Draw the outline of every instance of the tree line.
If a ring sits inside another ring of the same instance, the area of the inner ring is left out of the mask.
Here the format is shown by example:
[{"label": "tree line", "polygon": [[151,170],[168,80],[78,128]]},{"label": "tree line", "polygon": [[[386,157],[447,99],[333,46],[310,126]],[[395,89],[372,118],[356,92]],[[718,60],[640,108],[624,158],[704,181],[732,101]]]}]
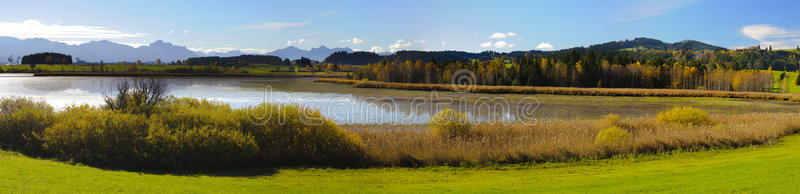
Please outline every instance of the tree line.
[{"label": "tree line", "polygon": [[352,77],[359,80],[364,79],[391,82],[414,83],[450,83],[454,73],[462,69],[467,69],[474,73],[474,83],[481,85],[587,87],[620,88],[660,88],[683,89],[701,89],[735,91],[769,92],[773,85],[771,69],[795,71],[800,63],[797,53],[783,51],[777,52],[769,49],[751,48],[736,50],[653,50],[649,49],[598,51],[589,49],[580,48],[551,52],[528,53],[519,57],[503,56],[495,57],[491,60],[453,61],[422,60],[384,61],[368,64],[355,69]]}]

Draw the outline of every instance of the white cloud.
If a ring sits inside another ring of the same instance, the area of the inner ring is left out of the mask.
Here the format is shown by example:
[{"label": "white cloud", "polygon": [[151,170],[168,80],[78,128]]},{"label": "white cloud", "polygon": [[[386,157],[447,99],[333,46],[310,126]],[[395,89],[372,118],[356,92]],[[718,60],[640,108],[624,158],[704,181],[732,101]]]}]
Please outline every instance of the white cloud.
[{"label": "white cloud", "polygon": [[541,50],[553,50],[554,48],[554,46],[549,43],[543,42],[539,44],[536,47],[536,49]]},{"label": "white cloud", "polygon": [[504,41],[500,40],[502,41],[499,41],[492,43],[492,41],[486,42],[480,44],[480,47],[485,48],[494,48],[498,49],[511,48],[515,48],[513,47],[518,45]]},{"label": "white cloud", "polygon": [[496,32],[489,37],[489,38],[494,39],[502,39],[507,37],[507,35],[503,33]]},{"label": "white cloud", "polygon": [[35,38],[43,38],[60,41],[76,41],[81,39],[85,40],[116,39],[135,38],[147,36],[150,34],[140,33],[129,33],[105,27],[76,25],[69,26],[57,24],[46,25],[37,20],[30,19],[20,22],[0,22],[0,36],[8,36],[22,39]]},{"label": "white cloud", "polygon": [[190,32],[186,30],[183,30],[184,35],[185,34],[188,34]]},{"label": "white cloud", "polygon": [[788,30],[784,28],[776,26],[765,24],[758,24],[756,25],[751,25],[745,26],[740,29],[741,34],[748,37],[758,41],[760,45],[765,46],[771,46],[774,48],[781,49],[794,48],[800,44],[800,30]]},{"label": "white cloud", "polygon": [[493,43],[492,41],[491,41],[480,44],[479,46],[483,48],[494,48],[498,49],[511,48],[515,47],[516,45],[512,43],[509,43],[505,41],[498,41]]},{"label": "white cloud", "polygon": [[345,43],[360,44],[364,42],[364,41],[355,37],[351,38],[353,39],[341,40],[340,41],[341,43]]},{"label": "white cloud", "polygon": [[279,22],[270,22],[264,23],[245,26],[242,28],[247,29],[264,29],[276,31],[291,27],[297,27],[304,26],[310,24],[310,21],[306,21],[304,22],[293,23]]},{"label": "white cloud", "polygon": [[494,39],[503,39],[507,37],[513,37],[517,36],[517,34],[513,32],[504,33],[498,32],[496,32],[489,36],[489,38]]},{"label": "white cloud", "polygon": [[170,30],[168,33],[168,35],[172,35],[174,32],[174,30]]},{"label": "white cloud", "polygon": [[117,42],[117,43],[130,46],[136,48],[143,46],[149,45],[150,44],[144,43],[138,43],[122,42]]},{"label": "white cloud", "polygon": [[60,42],[70,45],[79,45],[87,42],[85,41],[57,41]]},{"label": "white cloud", "polygon": [[412,43],[407,41],[403,39],[400,39],[395,42],[395,43],[390,45],[389,47],[389,51],[391,52],[395,52],[404,48],[410,47]]},{"label": "white cloud", "polygon": [[496,43],[495,41],[494,47],[497,48],[504,48],[509,45],[507,42],[503,41],[497,41]]},{"label": "white cloud", "polygon": [[369,49],[370,52],[379,53],[385,52],[386,51],[382,48],[377,46],[374,46]]},{"label": "white cloud", "polygon": [[480,47],[487,48],[492,46],[492,42],[490,41],[488,42],[487,42],[480,44]]},{"label": "white cloud", "polygon": [[441,41],[440,43],[443,47],[447,45],[445,41]]},{"label": "white cloud", "polygon": [[495,42],[493,46],[496,48],[512,48],[516,45],[515,44],[504,42],[506,41],[498,41],[496,42]]},{"label": "white cloud", "polygon": [[364,42],[364,41],[355,37],[352,39],[352,43],[355,44],[360,44]]},{"label": "white cloud", "polygon": [[263,49],[254,49],[246,48],[244,49],[238,49],[241,51],[247,53],[265,53],[270,52],[273,50]]},{"label": "white cloud", "polygon": [[289,46],[298,45],[303,43],[307,41],[304,39],[299,39],[297,40],[291,40],[287,41],[287,44],[285,45]]}]

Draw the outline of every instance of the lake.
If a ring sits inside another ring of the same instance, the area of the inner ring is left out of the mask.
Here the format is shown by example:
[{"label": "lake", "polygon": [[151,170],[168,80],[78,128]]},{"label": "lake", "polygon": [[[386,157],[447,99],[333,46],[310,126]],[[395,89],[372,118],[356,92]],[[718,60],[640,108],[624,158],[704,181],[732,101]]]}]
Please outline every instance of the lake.
[{"label": "lake", "polygon": [[[708,98],[650,97],[559,96],[555,95],[480,94],[449,92],[437,92],[355,88],[348,85],[321,83],[314,83],[312,78],[228,78],[182,77],[180,78],[163,78],[168,84],[168,94],[178,97],[187,97],[210,100],[229,104],[234,108],[252,106],[265,102],[288,104],[296,104],[319,110],[321,114],[341,124],[423,124],[428,122],[431,114],[447,108],[462,112],[466,112],[471,119],[478,122],[507,122],[520,120],[528,122],[556,118],[596,118],[612,113],[627,116],[642,116],[653,115],[677,105],[690,105],[702,108],[712,113],[725,114],[733,114],[753,112],[794,112],[799,107],[797,103],[772,101]],[[0,97],[20,96],[43,100],[58,109],[76,104],[103,105],[103,95],[110,95],[118,81],[129,78],[106,77],[34,77],[30,74],[0,74]]]}]

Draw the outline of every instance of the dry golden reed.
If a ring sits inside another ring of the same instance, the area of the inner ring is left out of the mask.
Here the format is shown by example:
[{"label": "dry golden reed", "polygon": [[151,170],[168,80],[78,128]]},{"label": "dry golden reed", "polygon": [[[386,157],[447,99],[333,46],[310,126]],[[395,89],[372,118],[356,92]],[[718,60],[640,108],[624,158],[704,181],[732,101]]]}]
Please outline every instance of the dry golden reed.
[{"label": "dry golden reed", "polygon": [[[558,87],[526,86],[487,86],[479,85],[470,87],[468,92],[477,93],[508,94],[544,94],[567,95],[611,96],[638,96],[661,97],[709,97],[732,98],[755,99],[776,100],[800,102],[800,96],[791,94],[779,93],[753,92],[743,92],[704,90],[676,89],[651,89],[629,88],[592,88]],[[427,84],[399,83],[368,81],[360,81],[354,80],[325,78],[316,80],[320,82],[346,84],[351,84],[357,88],[375,88],[430,91],[452,91],[459,88],[449,84]]]},{"label": "dry golden reed", "polygon": [[618,121],[624,128],[617,128],[630,132],[629,137],[613,146],[595,144],[597,136],[601,130],[608,128],[601,120],[563,120],[541,121],[531,125],[516,123],[509,125],[474,124],[470,136],[450,138],[441,138],[429,132],[421,125],[348,125],[344,128],[357,132],[364,141],[366,154],[376,165],[399,166],[415,166],[536,162],[566,161],[584,158],[605,158],[617,154],[644,154],[664,152],[682,149],[687,150],[699,150],[711,148],[726,148],[773,143],[779,137],[794,133],[800,130],[800,113],[753,113],[737,115],[711,116],[713,125],[687,125],[662,123],[651,117],[645,118],[626,118]]}]

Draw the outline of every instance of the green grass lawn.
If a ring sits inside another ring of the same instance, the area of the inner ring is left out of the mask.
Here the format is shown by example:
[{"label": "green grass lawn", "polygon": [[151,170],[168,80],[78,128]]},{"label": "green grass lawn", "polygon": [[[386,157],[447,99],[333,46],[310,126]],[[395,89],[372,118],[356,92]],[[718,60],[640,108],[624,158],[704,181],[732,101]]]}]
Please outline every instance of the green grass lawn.
[{"label": "green grass lawn", "polygon": [[[790,93],[800,93],[800,87],[796,83],[798,76],[798,72],[786,72],[786,88],[789,94]],[[784,71],[773,71],[773,81],[774,79],[773,87],[773,91],[776,92],[780,92],[782,91],[782,87],[783,81],[779,81],[780,77],[780,74]]]},{"label": "green grass lawn", "polygon": [[694,152],[679,152],[654,156],[643,156],[603,160],[591,160],[579,162],[529,165],[506,165],[483,167],[432,167],[416,169],[412,168],[332,169],[313,169],[247,170],[195,175],[168,175],[106,170],[83,166],[76,166],[54,161],[34,159],[14,153],[0,151],[0,193],[19,192],[197,192],[425,192],[563,192],[571,193],[600,192],[626,193],[631,192],[665,192],[684,193],[709,192],[720,193],[737,192],[790,193],[800,190],[800,146],[800,135],[792,135],[771,146],[751,147],[729,150],[717,150]]}]

